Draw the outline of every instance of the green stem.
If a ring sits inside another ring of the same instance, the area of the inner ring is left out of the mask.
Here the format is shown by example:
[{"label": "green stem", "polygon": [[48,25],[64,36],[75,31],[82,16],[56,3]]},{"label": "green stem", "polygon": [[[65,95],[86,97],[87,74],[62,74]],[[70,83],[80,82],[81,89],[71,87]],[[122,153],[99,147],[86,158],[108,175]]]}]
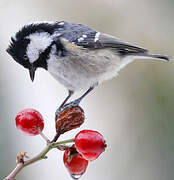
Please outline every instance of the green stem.
[{"label": "green stem", "polygon": [[44,135],[40,129],[38,129],[40,136],[48,143],[46,144],[50,144],[50,140]]},{"label": "green stem", "polygon": [[62,145],[70,143],[74,143],[75,141],[75,139],[71,139],[62,141],[58,142],[55,142],[51,144],[52,149],[53,148],[55,148],[59,145]]},{"label": "green stem", "polygon": [[49,144],[49,142],[47,145],[39,154],[32,158],[28,160],[24,161],[24,163],[20,163],[18,164],[17,165],[15,168],[4,180],[14,180],[14,179],[19,172],[25,167],[40,160],[48,158],[46,156],[46,155],[50,150],[59,146],[60,145],[64,145],[68,143],[74,143],[75,139],[71,139],[63,141],[62,141]]},{"label": "green stem", "polygon": [[30,159],[26,161],[24,161],[23,166],[24,167],[29,165],[37,161],[48,158],[45,156],[52,148],[50,145],[47,145],[43,150],[42,152],[41,152],[37,155],[31,159]]}]

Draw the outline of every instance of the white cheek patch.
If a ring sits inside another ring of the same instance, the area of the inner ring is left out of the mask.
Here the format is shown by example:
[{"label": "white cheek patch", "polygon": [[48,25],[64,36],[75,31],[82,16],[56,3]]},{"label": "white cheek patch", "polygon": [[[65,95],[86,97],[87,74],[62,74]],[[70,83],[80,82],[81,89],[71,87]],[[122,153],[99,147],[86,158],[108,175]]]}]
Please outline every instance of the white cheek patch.
[{"label": "white cheek patch", "polygon": [[39,57],[39,55],[42,51],[43,53],[45,49],[52,43],[52,39],[49,33],[45,32],[37,33],[38,32],[34,33],[28,36],[27,38],[30,39],[30,42],[27,48],[27,52],[26,53],[29,59],[30,63],[32,63],[38,59]]}]

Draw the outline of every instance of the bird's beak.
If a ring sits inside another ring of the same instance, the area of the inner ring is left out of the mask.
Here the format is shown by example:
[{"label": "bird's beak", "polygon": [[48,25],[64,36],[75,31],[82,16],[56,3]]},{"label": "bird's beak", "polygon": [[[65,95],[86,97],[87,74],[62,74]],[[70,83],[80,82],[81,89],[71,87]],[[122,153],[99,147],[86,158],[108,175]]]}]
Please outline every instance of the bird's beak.
[{"label": "bird's beak", "polygon": [[29,70],[31,81],[34,81],[35,74],[36,66],[35,68],[33,64],[32,63],[29,69]]}]

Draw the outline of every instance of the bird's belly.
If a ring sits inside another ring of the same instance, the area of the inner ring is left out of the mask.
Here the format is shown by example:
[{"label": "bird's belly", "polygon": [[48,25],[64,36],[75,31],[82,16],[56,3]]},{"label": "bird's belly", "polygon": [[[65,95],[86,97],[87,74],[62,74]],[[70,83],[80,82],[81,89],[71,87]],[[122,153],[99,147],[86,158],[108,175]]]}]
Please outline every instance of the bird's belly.
[{"label": "bird's belly", "polygon": [[108,52],[104,52],[101,50],[98,52],[84,54],[73,56],[61,58],[56,58],[55,56],[51,57],[50,58],[48,62],[48,70],[54,78],[66,87],[67,89],[75,91],[75,90],[79,90],[90,87],[97,83],[101,83],[103,81],[111,78],[117,75],[118,70],[119,72],[120,62],[120,58],[117,56]]}]

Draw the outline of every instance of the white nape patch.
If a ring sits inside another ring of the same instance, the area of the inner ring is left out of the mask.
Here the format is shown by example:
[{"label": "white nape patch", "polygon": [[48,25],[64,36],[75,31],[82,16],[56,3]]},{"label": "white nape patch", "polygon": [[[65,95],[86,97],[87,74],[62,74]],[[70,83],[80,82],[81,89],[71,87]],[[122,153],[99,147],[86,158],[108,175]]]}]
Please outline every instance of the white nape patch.
[{"label": "white nape patch", "polygon": [[52,36],[51,34],[52,39],[56,41],[58,37],[62,35],[58,30],[57,31],[56,30]]},{"label": "white nape patch", "polygon": [[32,34],[25,38],[31,39],[30,40],[30,42],[27,48],[27,52],[26,53],[29,59],[30,63],[32,63],[36,61],[39,57],[39,54],[45,51],[46,48],[52,43],[52,39],[49,33],[45,32],[42,32],[40,33],[37,32]]},{"label": "white nape patch", "polygon": [[97,32],[95,35],[95,37],[94,42],[95,42],[99,40],[100,32]]}]

